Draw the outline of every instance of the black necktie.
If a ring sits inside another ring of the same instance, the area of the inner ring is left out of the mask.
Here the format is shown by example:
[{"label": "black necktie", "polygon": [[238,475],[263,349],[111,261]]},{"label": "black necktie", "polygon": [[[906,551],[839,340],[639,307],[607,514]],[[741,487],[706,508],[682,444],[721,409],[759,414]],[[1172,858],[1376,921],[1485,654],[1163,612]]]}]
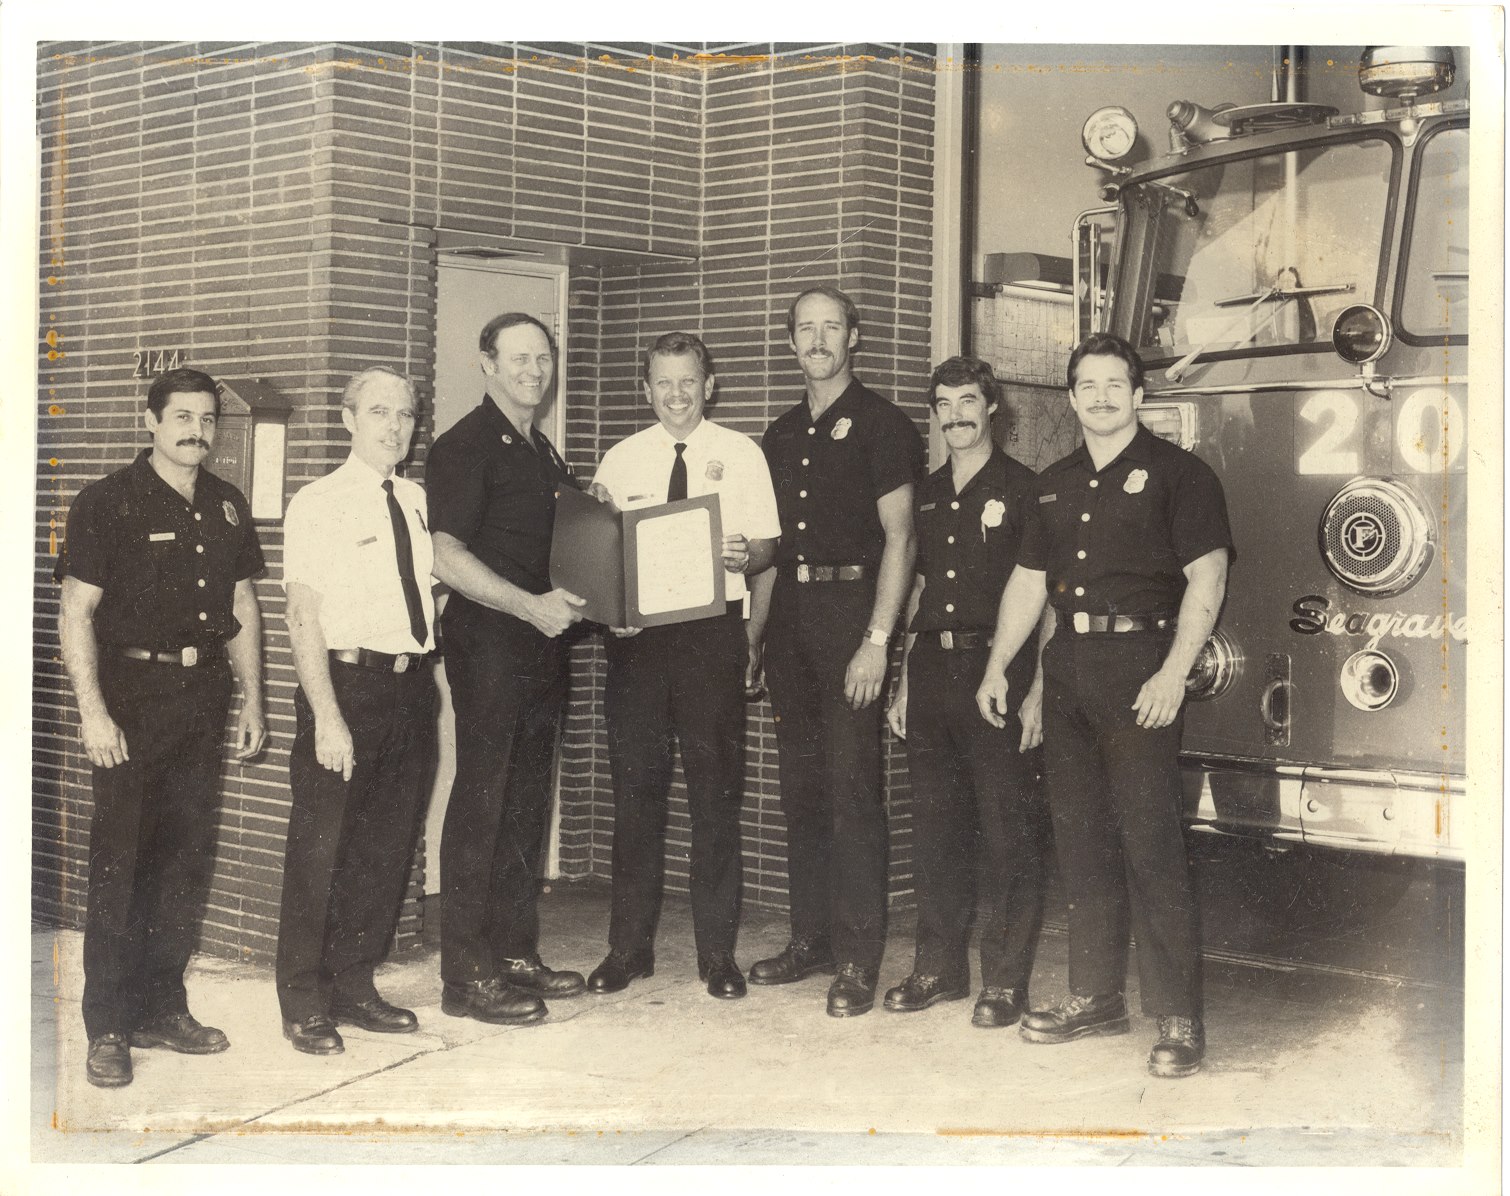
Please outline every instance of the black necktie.
[{"label": "black necktie", "polygon": [[676,459],[671,470],[667,494],[667,501],[672,502],[686,499],[688,495],[687,472],[683,454],[686,447],[685,443],[675,443]]},{"label": "black necktie", "polygon": [[420,593],[414,572],[411,540],[406,520],[399,504],[393,493],[393,481],[385,478],[381,485],[386,494],[388,510],[394,533],[397,565],[409,617],[411,632],[418,646],[423,649],[428,638],[426,622]]}]

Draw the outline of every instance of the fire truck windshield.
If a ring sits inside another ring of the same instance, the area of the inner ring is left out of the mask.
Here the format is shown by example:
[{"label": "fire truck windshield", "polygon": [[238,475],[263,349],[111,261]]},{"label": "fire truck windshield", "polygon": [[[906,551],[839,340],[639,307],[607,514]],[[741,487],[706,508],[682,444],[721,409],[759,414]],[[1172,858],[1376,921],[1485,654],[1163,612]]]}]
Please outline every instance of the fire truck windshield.
[{"label": "fire truck windshield", "polygon": [[1468,166],[1469,136],[1467,127],[1449,127],[1426,140],[1420,153],[1412,209],[1412,220],[1400,309],[1400,325],[1404,331],[1417,337],[1463,336],[1468,332]]},{"label": "fire truck windshield", "polygon": [[1385,220],[1390,207],[1393,150],[1382,138],[1340,142],[1218,162],[1135,186],[1128,210],[1154,224],[1143,243],[1151,255],[1145,309],[1133,323],[1139,345],[1149,361],[1205,357],[1329,342],[1333,316],[1349,303],[1378,303],[1379,267],[1386,240]]}]

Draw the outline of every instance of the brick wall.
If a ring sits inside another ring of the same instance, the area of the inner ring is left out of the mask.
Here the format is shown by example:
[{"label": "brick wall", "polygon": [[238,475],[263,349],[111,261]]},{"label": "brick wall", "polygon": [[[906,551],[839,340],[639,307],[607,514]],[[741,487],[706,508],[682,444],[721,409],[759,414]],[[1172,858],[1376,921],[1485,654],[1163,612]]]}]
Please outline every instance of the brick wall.
[{"label": "brick wall", "polygon": [[[588,472],[606,447],[649,421],[637,384],[638,354],[652,337],[677,326],[702,333],[719,361],[718,419],[755,435],[802,390],[781,321],[787,299],[809,281],[836,281],[854,294],[866,319],[856,372],[926,425],[934,78],[930,47],[731,47],[551,45],[48,45],[39,54],[39,122],[42,141],[42,322],[58,343],[42,341],[35,682],[34,891],[37,916],[75,923],[81,916],[90,785],[56,644],[57,589],[48,579],[67,504],[83,483],[127,462],[139,446],[142,381],[132,380],[130,353],[139,343],[187,348],[190,363],[219,377],[264,376],[293,398],[287,492],[330,470],[347,452],[334,404],[346,376],[367,364],[386,363],[413,376],[424,400],[432,390],[437,229],[472,231],[577,247],[676,255],[693,263],[572,267],[566,371],[568,461]],[[280,526],[259,528],[270,571],[262,582],[272,747],[255,766],[228,770],[216,879],[203,940],[208,949],[268,959],[276,926],[294,681],[282,618]],[[562,754],[562,862],[567,875],[607,874],[611,809],[600,708],[601,650],[589,638],[573,649],[573,690]],[[784,901],[784,853],[769,710],[752,708],[745,824],[748,901]],[[891,744],[894,890],[908,884],[905,770]],[[684,887],[687,822],[682,800],[674,802],[668,883]],[[403,932],[416,930],[417,905],[408,902]],[[425,444],[410,473],[423,476]]]}]

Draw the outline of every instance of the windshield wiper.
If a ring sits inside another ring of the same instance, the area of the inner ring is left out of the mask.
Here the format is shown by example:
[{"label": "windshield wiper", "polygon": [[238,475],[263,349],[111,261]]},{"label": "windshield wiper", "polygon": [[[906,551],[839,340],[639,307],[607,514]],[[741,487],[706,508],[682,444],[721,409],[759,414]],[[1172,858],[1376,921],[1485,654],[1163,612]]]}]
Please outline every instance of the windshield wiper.
[{"label": "windshield wiper", "polygon": [[1232,343],[1231,348],[1240,347],[1254,338],[1262,328],[1274,322],[1282,304],[1292,300],[1320,294],[1350,293],[1355,290],[1355,284],[1331,284],[1315,286],[1285,286],[1281,281],[1286,274],[1296,275],[1292,267],[1279,270],[1275,284],[1259,293],[1229,297],[1214,302],[1215,307],[1230,307],[1245,303],[1249,305],[1216,336],[1208,339],[1193,349],[1166,370],[1166,379],[1171,382],[1179,382],[1188,368],[1213,346],[1228,340],[1239,327],[1263,304],[1272,302],[1276,305],[1270,313],[1268,319],[1252,327],[1242,339]]}]

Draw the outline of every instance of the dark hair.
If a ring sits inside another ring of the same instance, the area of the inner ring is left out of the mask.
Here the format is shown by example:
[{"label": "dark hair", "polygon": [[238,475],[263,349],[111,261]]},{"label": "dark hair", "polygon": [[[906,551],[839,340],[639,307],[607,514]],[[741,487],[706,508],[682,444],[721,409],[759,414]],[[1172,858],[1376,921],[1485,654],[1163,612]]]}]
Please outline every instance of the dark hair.
[{"label": "dark hair", "polygon": [[930,379],[927,402],[931,409],[938,403],[937,388],[941,385],[953,387],[974,384],[980,388],[983,398],[988,405],[999,405],[1002,396],[1000,385],[990,364],[974,356],[954,356],[935,368]]},{"label": "dark hair", "polygon": [[789,338],[794,338],[796,310],[801,301],[812,295],[822,295],[838,303],[844,311],[847,329],[859,329],[860,321],[858,310],[849,296],[837,287],[829,284],[821,284],[804,290],[793,300],[788,309],[786,322]]},{"label": "dark hair", "polygon": [[714,375],[712,358],[704,343],[695,335],[679,331],[665,334],[658,338],[645,354],[642,365],[642,377],[648,384],[652,360],[658,356],[673,356],[692,355],[697,358],[699,367],[705,379]]},{"label": "dark hair", "polygon": [[488,322],[481,331],[479,338],[479,347],[482,352],[490,356],[495,355],[497,338],[500,332],[510,327],[524,324],[533,325],[545,335],[553,358],[557,351],[554,339],[549,329],[538,319],[525,313],[509,312],[498,316]]},{"label": "dark hair", "polygon": [[1077,370],[1081,360],[1088,356],[1112,356],[1122,360],[1127,367],[1130,382],[1134,391],[1142,389],[1144,382],[1144,370],[1140,357],[1129,342],[1117,335],[1103,332],[1093,334],[1080,343],[1073,351],[1069,359],[1067,370],[1067,382],[1071,390],[1075,388]]},{"label": "dark hair", "polygon": [[162,373],[152,384],[148,391],[147,408],[155,416],[160,417],[170,396],[175,393],[209,393],[214,399],[214,410],[218,419],[221,408],[221,401],[217,385],[209,375],[191,368],[178,368]]}]

